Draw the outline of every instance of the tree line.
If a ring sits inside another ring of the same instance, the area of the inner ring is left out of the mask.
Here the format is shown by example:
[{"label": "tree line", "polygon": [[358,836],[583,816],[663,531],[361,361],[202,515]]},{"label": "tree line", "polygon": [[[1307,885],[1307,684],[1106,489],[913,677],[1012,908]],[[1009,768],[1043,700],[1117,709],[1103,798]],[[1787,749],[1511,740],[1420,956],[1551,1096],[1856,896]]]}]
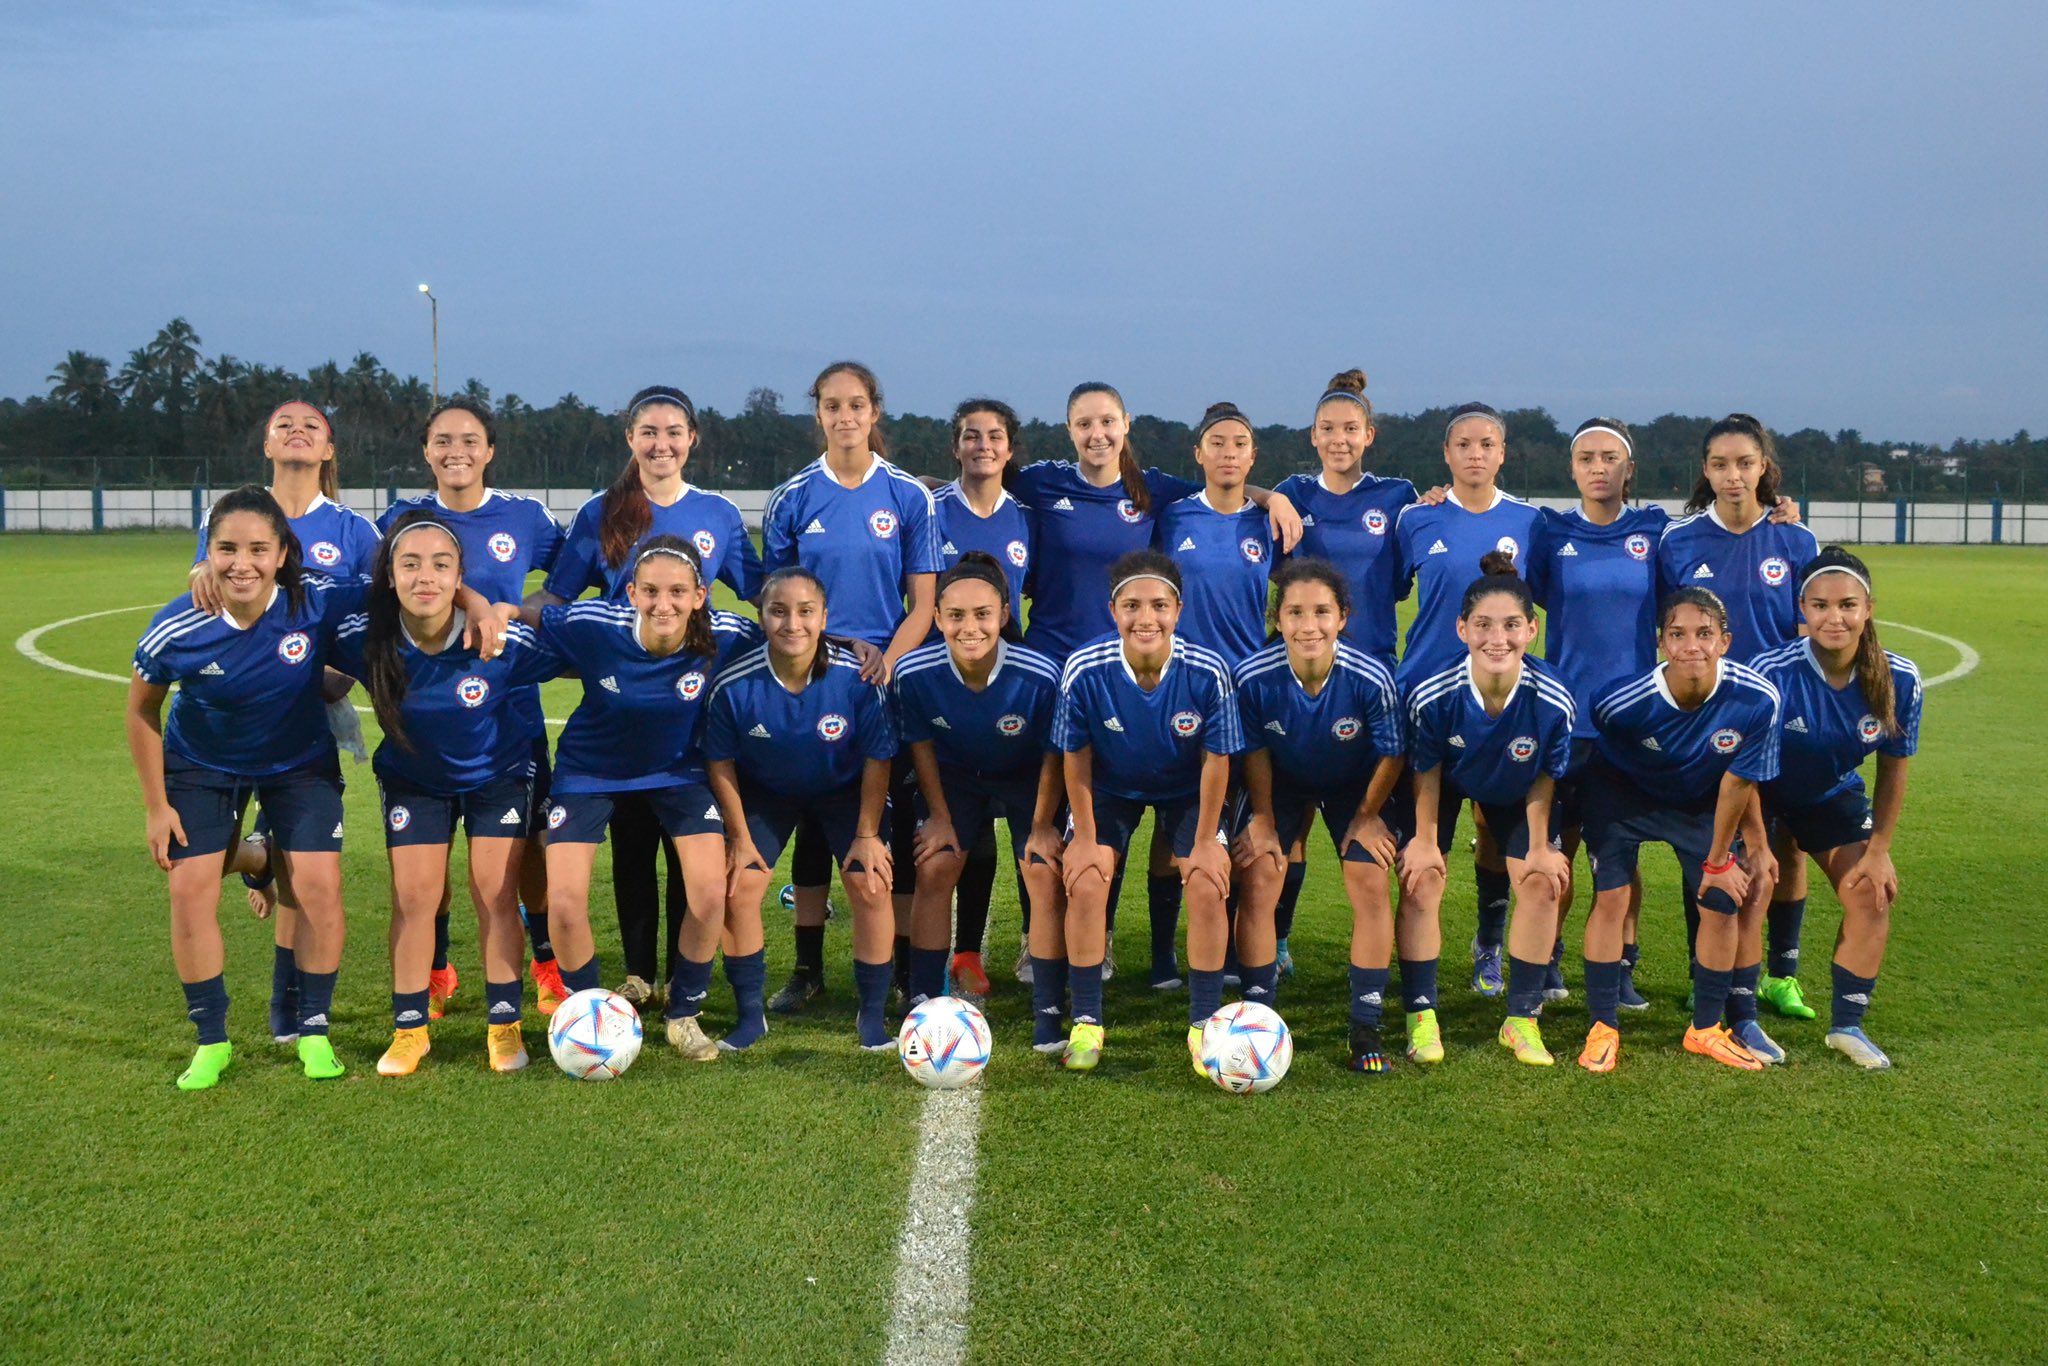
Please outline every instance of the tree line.
[{"label": "tree line", "polygon": [[[52,368],[46,395],[0,401],[0,487],[178,487],[264,478],[260,424],[275,405],[293,398],[309,398],[334,416],[345,485],[422,484],[419,433],[434,396],[418,376],[397,377],[368,351],[298,373],[221,354],[208,358],[192,325],[177,317],[117,368],[107,359],[74,349]],[[1904,494],[1937,498],[2041,495],[2048,485],[2048,443],[2023,431],[2003,440],[1958,440],[1948,446],[1869,440],[1853,428],[1830,433],[1810,428],[1778,434],[1788,493],[1824,500]],[[542,408],[471,378],[455,391],[491,408],[499,431],[493,479],[504,486],[598,488],[611,481],[626,457],[619,412],[594,406],[571,392]],[[711,488],[771,487],[816,457],[820,443],[809,411],[786,411],[782,394],[757,387],[734,415],[700,407],[701,442],[692,462],[693,479]],[[1639,496],[1684,495],[1694,483],[1707,417],[1668,414],[1634,424]],[[1541,407],[1510,411],[1504,487],[1533,496],[1571,493],[1566,464],[1569,434]],[[1369,468],[1425,483],[1443,482],[1441,443],[1447,408],[1408,414],[1379,413]],[[883,421],[892,459],[917,474],[950,475],[950,417],[900,414]],[[1132,444],[1143,462],[1193,478],[1192,427],[1183,421],[1134,414]],[[1316,467],[1306,428],[1276,424],[1256,432],[1264,476]],[[1071,446],[1061,425],[1033,420],[1019,434],[1022,459],[1071,458]]]}]

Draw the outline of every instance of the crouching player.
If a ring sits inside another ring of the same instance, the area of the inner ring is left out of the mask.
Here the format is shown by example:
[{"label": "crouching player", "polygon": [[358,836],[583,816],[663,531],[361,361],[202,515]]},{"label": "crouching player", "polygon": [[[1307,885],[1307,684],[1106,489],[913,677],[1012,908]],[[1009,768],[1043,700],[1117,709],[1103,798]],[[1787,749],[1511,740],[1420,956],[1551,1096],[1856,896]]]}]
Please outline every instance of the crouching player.
[{"label": "crouching player", "polygon": [[[1755,659],[1753,666],[1777,688],[1782,704],[1780,776],[1762,788],[1766,815],[1820,865],[1842,902],[1843,918],[1833,960],[1833,1006],[1827,1044],[1866,1070],[1888,1068],[1889,1059],[1860,1028],[1888,941],[1890,908],[1898,894],[1898,880],[1889,851],[1903,805],[1910,757],[1916,752],[1922,704],[1922,682],[1913,662],[1883,649],[1876,636],[1870,573],[1859,557],[1832,545],[1800,569],[1799,601],[1809,635]],[[1868,796],[1857,768],[1873,750],[1877,755],[1875,800]]]}]

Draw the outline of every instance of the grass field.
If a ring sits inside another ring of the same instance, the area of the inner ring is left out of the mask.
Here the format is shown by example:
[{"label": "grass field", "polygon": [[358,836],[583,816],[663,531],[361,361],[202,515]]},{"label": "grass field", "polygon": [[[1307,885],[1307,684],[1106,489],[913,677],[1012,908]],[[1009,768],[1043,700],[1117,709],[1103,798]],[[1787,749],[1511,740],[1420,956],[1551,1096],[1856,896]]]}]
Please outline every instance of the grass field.
[{"label": "grass field", "polygon": [[[1575,997],[1545,1013],[1559,1068],[1523,1069],[1491,1042],[1498,1009],[1463,990],[1474,893],[1456,861],[1445,909],[1446,1064],[1369,1082],[1344,1071],[1344,911],[1325,846],[1316,850],[1294,942],[1301,973],[1280,995],[1299,1047],[1292,1075],[1275,1093],[1240,1102],[1194,1080],[1181,1043],[1184,1004],[1122,977],[1109,988],[1111,1050],[1097,1075],[1070,1077],[1027,1051],[1028,999],[1006,972],[1015,947],[1015,895],[1001,887],[991,935],[997,1056],[983,1083],[969,1353],[986,1360],[2040,1359],[2048,1313],[2048,1051],[2037,867],[2048,822],[2039,721],[2048,673],[2048,555],[2019,550],[1874,550],[1881,616],[1967,640],[1982,667],[1930,694],[1897,860],[1905,891],[1869,1028],[1898,1066],[1864,1076],[1821,1047],[1825,1024],[1772,1023],[1791,1063],[1761,1075],[1729,1073],[1678,1051],[1685,958],[1670,862],[1649,858],[1641,981],[1655,1008],[1625,1022],[1622,1070],[1599,1079],[1568,1065],[1584,1032],[1574,924],[1566,969]],[[192,1045],[168,952],[164,882],[147,858],[115,685],[50,670],[9,649],[1,663],[6,968],[0,1000],[0,1358],[205,1360],[874,1360],[882,1355],[922,1097],[893,1060],[854,1051],[844,917],[833,924],[834,995],[744,1058],[688,1067],[658,1045],[617,1085],[573,1085],[553,1070],[529,1015],[538,1066],[508,1078],[484,1071],[474,921],[454,921],[464,989],[420,1075],[387,1082],[372,1067],[388,1035],[384,860],[368,768],[351,770],[345,888],[352,921],[334,1028],[348,1078],[315,1086],[263,1034],[268,932],[224,895],[237,1065],[216,1091],[185,1097],[170,1086]],[[120,675],[150,609],[177,589],[189,535],[0,539],[4,638],[80,613],[135,607],[44,634],[40,648],[70,664]],[[1804,984],[1823,1002],[1835,903],[1816,879]],[[1897,630],[1886,641],[1939,675],[1957,652]],[[1144,958],[1142,893],[1132,888],[1123,959]],[[790,966],[789,935],[771,910],[770,985]],[[608,962],[620,963],[607,893],[593,915]],[[721,978],[708,1021],[716,1034],[731,1015]],[[575,685],[554,684],[548,713],[566,716]]]}]

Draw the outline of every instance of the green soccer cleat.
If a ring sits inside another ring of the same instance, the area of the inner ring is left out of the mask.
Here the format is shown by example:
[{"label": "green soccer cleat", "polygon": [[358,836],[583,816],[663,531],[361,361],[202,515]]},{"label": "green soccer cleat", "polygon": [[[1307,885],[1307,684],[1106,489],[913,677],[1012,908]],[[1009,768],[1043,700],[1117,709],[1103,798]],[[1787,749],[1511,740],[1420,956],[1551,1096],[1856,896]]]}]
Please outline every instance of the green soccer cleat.
[{"label": "green soccer cleat", "polygon": [[176,1087],[183,1091],[199,1091],[212,1088],[219,1080],[232,1061],[232,1047],[228,1041],[198,1045],[187,1068],[176,1080]]},{"label": "green soccer cleat", "polygon": [[1406,1015],[1408,1038],[1407,1054],[1411,1061],[1421,1064],[1436,1064],[1442,1062],[1445,1055],[1435,1011],[1432,1009]]},{"label": "green soccer cleat", "polygon": [[337,1078],[345,1074],[346,1068],[335,1055],[328,1036],[301,1034],[297,1044],[297,1052],[307,1079],[320,1080]]},{"label": "green soccer cleat", "polygon": [[1517,1060],[1525,1064],[1548,1067],[1554,1065],[1554,1057],[1546,1048],[1541,1038],[1537,1020],[1531,1017],[1510,1016],[1504,1022],[1498,1036],[1499,1043],[1513,1051]]},{"label": "green soccer cleat", "polygon": [[1092,1071],[1100,1061],[1104,1045],[1104,1028],[1094,1024],[1075,1024],[1070,1032],[1064,1049],[1063,1065],[1068,1071]]},{"label": "green soccer cleat", "polygon": [[1187,1046],[1195,1075],[1206,1081],[1211,1080],[1210,1075],[1202,1060],[1204,1025],[1190,1024],[1187,1033]]},{"label": "green soccer cleat", "polygon": [[1765,975],[1760,978],[1756,996],[1769,1003],[1781,1017],[1812,1021],[1818,1013],[1804,1003],[1798,978],[1794,977],[1774,977]]}]

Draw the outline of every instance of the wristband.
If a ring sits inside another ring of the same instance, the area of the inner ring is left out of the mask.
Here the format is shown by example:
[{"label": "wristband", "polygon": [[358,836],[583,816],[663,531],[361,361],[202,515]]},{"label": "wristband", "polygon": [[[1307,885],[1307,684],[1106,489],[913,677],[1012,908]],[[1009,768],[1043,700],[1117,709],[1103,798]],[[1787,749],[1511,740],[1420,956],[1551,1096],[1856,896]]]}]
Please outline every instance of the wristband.
[{"label": "wristband", "polygon": [[879,832],[872,834],[863,834],[856,832],[854,839],[880,839]]},{"label": "wristband", "polygon": [[1734,869],[1737,865],[1736,855],[1731,851],[1724,862],[1717,865],[1710,862],[1703,862],[1701,870],[1708,875],[1718,875],[1726,873]]}]

